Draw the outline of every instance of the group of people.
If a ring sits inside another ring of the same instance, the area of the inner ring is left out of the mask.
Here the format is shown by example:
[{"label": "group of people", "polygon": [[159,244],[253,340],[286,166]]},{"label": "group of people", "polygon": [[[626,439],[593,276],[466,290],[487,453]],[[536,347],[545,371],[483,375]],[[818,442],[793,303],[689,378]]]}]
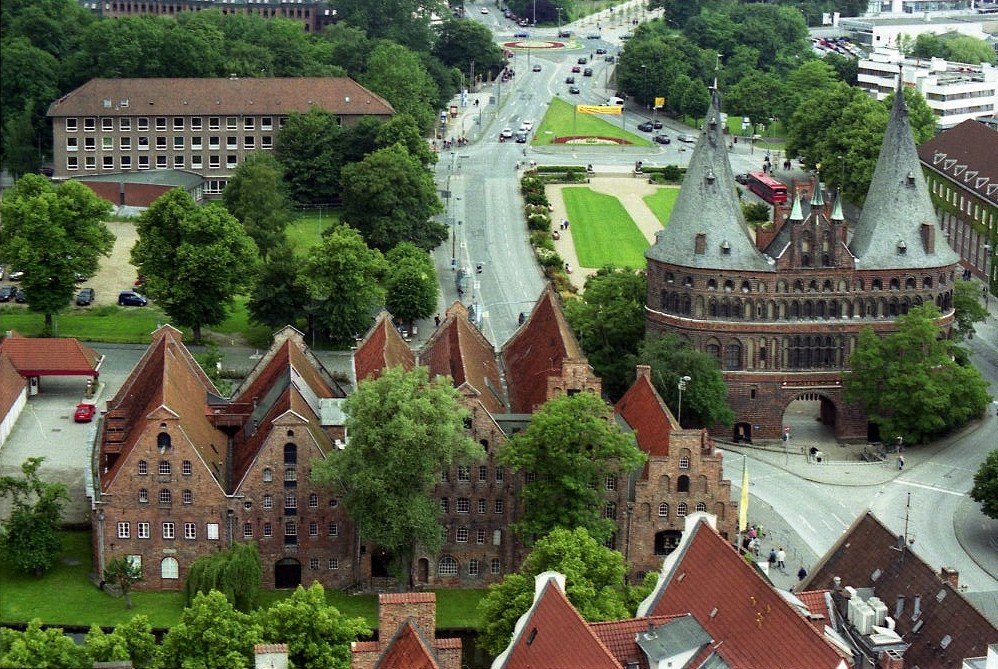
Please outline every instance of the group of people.
[{"label": "group of people", "polygon": [[456,140],[452,138],[448,140],[447,139],[443,140],[443,147],[445,150],[451,148],[455,146],[464,146],[468,144],[468,140],[464,137],[460,137],[456,139]]}]

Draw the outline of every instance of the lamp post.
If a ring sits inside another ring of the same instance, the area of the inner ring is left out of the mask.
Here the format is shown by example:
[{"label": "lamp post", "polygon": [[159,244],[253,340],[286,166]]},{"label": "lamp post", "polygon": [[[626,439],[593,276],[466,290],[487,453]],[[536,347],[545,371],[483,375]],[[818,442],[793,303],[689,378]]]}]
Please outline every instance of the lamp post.
[{"label": "lamp post", "polygon": [[991,283],[991,277],[990,273],[991,267],[991,259],[992,247],[990,244],[986,244],[982,247],[985,252],[984,263],[984,285],[983,289],[985,305],[986,310],[989,306],[989,299]]},{"label": "lamp post", "polygon": [[682,429],[681,421],[682,409],[682,393],[686,388],[688,382],[692,380],[690,376],[682,376],[678,383],[679,398],[678,402],[677,421]]},{"label": "lamp post", "polygon": [[645,96],[648,96],[647,73],[647,65],[642,63],[641,67],[643,76],[643,82],[642,91]]}]

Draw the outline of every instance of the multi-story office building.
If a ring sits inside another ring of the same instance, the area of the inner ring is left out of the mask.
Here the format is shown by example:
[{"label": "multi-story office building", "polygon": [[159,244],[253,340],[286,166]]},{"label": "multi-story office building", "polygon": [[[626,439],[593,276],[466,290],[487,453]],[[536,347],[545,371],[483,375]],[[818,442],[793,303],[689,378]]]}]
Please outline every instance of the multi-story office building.
[{"label": "multi-story office building", "polygon": [[236,78],[94,79],[50,104],[48,115],[53,121],[54,179],[62,179],[159,169],[181,170],[194,173],[205,179],[204,194],[210,197],[220,194],[236,168],[249,153],[274,150],[278,132],[291,113],[303,113],[316,106],[335,115],[339,124],[348,126],[367,116],[387,119],[395,112],[387,101],[347,77],[318,78]]},{"label": "multi-story office building", "polygon": [[969,119],[986,118],[994,115],[998,104],[998,68],[987,64],[967,64],[950,62],[939,58],[923,59],[904,58],[896,49],[878,49],[866,59],[860,61],[858,71],[858,85],[879,100],[884,99],[896,89],[900,68],[905,86],[915,87],[923,94],[928,105],[936,115],[940,129],[951,128]]},{"label": "multi-story office building", "polygon": [[79,0],[79,4],[100,16],[113,18],[122,16],[145,15],[159,15],[174,16],[182,12],[218,9],[224,14],[252,14],[268,18],[284,18],[301,22],[306,32],[315,32],[334,22],[336,13],[325,0]]},{"label": "multi-story office building", "polygon": [[839,25],[847,35],[867,51],[879,48],[896,48],[898,39],[903,36],[914,39],[921,34],[932,34],[957,33],[983,39],[988,37],[985,27],[990,18],[974,14],[965,14],[952,16],[925,16],[921,15],[917,18],[911,15],[891,16],[866,15],[861,17],[842,18]]}]

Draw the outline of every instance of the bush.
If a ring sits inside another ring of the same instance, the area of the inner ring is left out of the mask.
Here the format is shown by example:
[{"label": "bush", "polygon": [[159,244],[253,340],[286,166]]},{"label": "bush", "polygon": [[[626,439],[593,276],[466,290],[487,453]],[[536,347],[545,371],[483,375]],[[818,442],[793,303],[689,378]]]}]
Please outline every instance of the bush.
[{"label": "bush", "polygon": [[537,248],[536,253],[538,260],[542,267],[554,269],[557,268],[562,268],[564,265],[564,261],[560,255],[552,249],[544,248]]},{"label": "bush", "polygon": [[549,232],[551,225],[551,219],[549,215],[536,213],[528,216],[527,221],[528,229],[532,231],[540,231]]},{"label": "bush", "polygon": [[542,192],[537,193],[533,192],[525,194],[525,200],[527,204],[540,205],[547,207],[549,206],[549,202],[545,194]]},{"label": "bush", "polygon": [[545,249],[554,251],[554,245],[550,233],[546,231],[535,231],[530,233],[530,244],[537,249]]},{"label": "bush", "polygon": [[568,173],[585,173],[587,169],[583,166],[548,166],[540,165],[535,167],[532,171],[539,173],[551,173],[555,172]]},{"label": "bush", "polygon": [[201,593],[209,594],[212,589],[222,592],[235,609],[244,612],[250,612],[256,605],[261,587],[262,575],[262,568],[258,551],[255,543],[238,543],[228,550],[204,556],[195,560],[191,565],[185,587],[186,606],[190,607],[196,594]]}]

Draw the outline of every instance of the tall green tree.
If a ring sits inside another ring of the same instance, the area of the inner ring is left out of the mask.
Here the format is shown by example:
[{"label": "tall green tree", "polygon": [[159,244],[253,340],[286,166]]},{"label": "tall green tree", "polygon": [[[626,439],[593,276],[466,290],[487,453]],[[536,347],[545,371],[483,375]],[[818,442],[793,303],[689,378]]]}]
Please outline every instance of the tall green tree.
[{"label": "tall green tree", "polygon": [[520,497],[526,508],[514,529],[528,543],[558,528],[584,528],[598,541],[606,541],[612,534],[616,525],[605,513],[600,484],[609,473],[625,478],[645,461],[645,455],[637,448],[633,434],[622,432],[613,419],[612,410],[598,395],[586,392],[549,399],[534,415],[527,429],[512,437],[500,453],[500,461],[514,470],[533,474],[533,480],[524,484]]},{"label": "tall green tree", "polygon": [[786,95],[786,90],[782,79],[774,75],[758,72],[753,72],[731,87],[725,98],[725,105],[730,113],[739,116],[745,116],[749,117],[753,125],[764,124],[768,125],[770,118],[776,115],[782,107],[782,100]]},{"label": "tall green tree", "polygon": [[961,365],[953,360],[959,348],[952,341],[940,338],[939,311],[933,304],[926,304],[913,309],[896,321],[897,331],[882,338],[868,328],[862,331],[849,362],[851,370],[843,382],[847,400],[859,403],[879,428],[881,437],[887,442],[901,436],[909,445],[923,443],[947,430],[958,427],[981,415],[990,401],[986,383],[975,368]]},{"label": "tall green tree", "polygon": [[161,647],[162,664],[167,667],[196,667],[200,669],[247,669],[254,664],[253,646],[262,640],[261,629],[251,616],[235,609],[225,595],[217,591],[198,593],[191,604],[182,613],[179,622],[171,628],[163,639]]},{"label": "tall green tree", "polygon": [[439,507],[431,494],[442,472],[457,462],[466,463],[484,458],[483,449],[465,434],[463,422],[468,413],[461,403],[459,394],[448,378],[440,377],[430,380],[426,368],[418,367],[410,371],[396,367],[387,370],[379,379],[360,382],[356,392],[347,399],[344,406],[347,417],[346,429],[350,437],[350,447],[313,464],[312,476],[318,483],[330,485],[343,493],[343,501],[363,540],[376,543],[390,553],[401,587],[412,588],[412,563],[418,546],[433,554],[443,545],[444,531],[439,515]]},{"label": "tall green tree", "polygon": [[351,642],[360,637],[368,636],[371,632],[363,618],[347,617],[328,604],[323,586],[317,580],[307,589],[299,585],[289,598],[277,601],[268,608],[258,610],[255,615],[265,643],[287,643],[290,663],[295,667],[321,667],[325,669],[351,669]]},{"label": "tall green tree", "polygon": [[320,244],[311,248],[300,269],[300,279],[308,297],[306,312],[314,326],[325,331],[335,344],[348,344],[369,327],[375,314],[384,304],[385,295],[382,282],[387,269],[384,258],[378,250],[369,248],[356,230],[346,225],[340,224],[328,230]]},{"label": "tall green tree", "polygon": [[387,253],[386,258],[388,268],[385,285],[386,289],[386,307],[391,314],[405,323],[411,323],[417,319],[426,318],[433,314],[437,307],[439,288],[436,270],[431,257],[426,251],[408,242],[403,242]]},{"label": "tall green tree", "polygon": [[127,609],[132,609],[131,590],[134,584],[142,580],[142,567],[127,556],[121,556],[112,560],[106,565],[103,576],[105,581],[118,589],[121,593]]},{"label": "tall green tree", "polygon": [[364,30],[369,37],[392,40],[412,49],[424,51],[428,49],[432,41],[432,33],[429,26],[431,16],[448,16],[447,4],[441,0],[336,0],[335,5],[338,15],[348,24]]},{"label": "tall green tree", "polygon": [[504,62],[503,55],[490,29],[482,23],[466,20],[453,19],[443,22],[432,52],[446,65],[458,68],[470,80],[473,62],[475,74],[484,80],[490,79],[502,69]]},{"label": "tall green tree", "polygon": [[3,476],[0,480],[0,499],[9,497],[11,501],[11,512],[9,520],[0,529],[0,546],[7,562],[21,572],[40,576],[54,565],[61,550],[61,542],[58,535],[63,507],[69,499],[66,487],[59,483],[49,483],[42,481],[38,473],[44,458],[32,457],[24,461],[21,466],[22,477]]},{"label": "tall green tree", "polygon": [[360,162],[345,166],[342,171],[343,211],[342,220],[360,231],[370,246],[385,251],[402,242],[410,242],[430,251],[447,238],[447,227],[431,218],[443,210],[432,176],[426,168],[399,143],[376,151]]},{"label": "tall green tree", "polygon": [[3,158],[3,164],[15,178],[40,171],[42,164],[41,140],[33,125],[33,121],[37,118],[33,101],[28,100],[20,113],[6,114],[2,127],[2,142],[0,148]]},{"label": "tall green tree", "polygon": [[[302,266],[303,258],[299,257],[288,243],[280,243],[271,252],[260,268],[247,307],[251,318],[254,322],[266,325],[276,330],[286,325],[297,325],[306,311],[310,303],[308,289],[302,275]],[[310,335],[314,324],[309,322]]]},{"label": "tall green tree", "polygon": [[313,107],[306,113],[291,113],[276,137],[275,156],[284,169],[284,176],[293,199],[301,203],[332,203],[339,197],[339,171],[341,164],[338,142],[341,131],[333,114]]},{"label": "tall green tree", "polygon": [[[396,114],[386,122],[377,126],[374,148],[384,148],[399,144],[405,147],[409,154],[415,157],[425,168],[437,162],[438,158],[437,154],[431,150],[414,119],[409,114]],[[365,155],[371,151],[364,151]]]},{"label": "tall green tree", "polygon": [[988,311],[980,302],[980,296],[981,284],[974,281],[964,281],[960,280],[955,283],[953,296],[954,318],[953,337],[955,341],[960,342],[973,337],[976,331],[975,323],[983,322],[988,317]]},{"label": "tall green tree", "polygon": [[565,303],[565,313],[590,363],[603,382],[603,389],[612,400],[619,399],[630,385],[634,369],[630,358],[637,354],[638,347],[645,335],[645,305],[647,298],[647,282],[644,272],[606,267],[587,279],[581,300],[570,300]]},{"label": "tall green tree", "polygon": [[149,619],[144,615],[136,615],[131,620],[116,625],[112,633],[106,633],[97,625],[92,626],[86,637],[85,648],[92,662],[130,661],[135,669],[151,669],[158,666],[159,647],[153,634]]},{"label": "tall green tree", "polygon": [[994,449],[988,455],[975,474],[973,480],[974,484],[970,494],[971,498],[981,504],[981,510],[984,514],[993,519],[998,519],[998,449]]},{"label": "tall green tree", "polygon": [[41,628],[42,621],[36,618],[31,620],[23,633],[9,628],[0,628],[0,667],[44,667],[48,669],[75,669],[89,665],[87,652],[83,647],[78,645],[59,628]]},{"label": "tall green tree", "polygon": [[112,211],[110,204],[79,183],[70,180],[56,187],[44,176],[28,174],[20,179],[5,193],[0,209],[3,225],[0,229],[0,262],[25,272],[23,283],[30,310],[45,315],[45,332],[52,333],[53,315],[66,308],[75,290],[75,274],[91,276],[97,271],[100,255],[109,256],[115,239],[102,220]]},{"label": "tall green tree", "polygon": [[682,425],[686,427],[708,427],[719,424],[730,425],[734,419],[734,413],[727,403],[727,390],[718,360],[712,356],[696,350],[685,340],[671,333],[644,342],[639,351],[637,361],[652,367],[652,379],[657,391],[675,415],[678,415],[678,401],[679,397],[678,382],[681,377],[690,376],[692,380],[688,382],[682,397]]},{"label": "tall green tree", "polygon": [[430,130],[435,120],[435,112],[438,90],[437,84],[430,75],[417,53],[399,44],[388,42],[381,42],[372,52],[368,60],[366,73],[361,79],[361,83],[390,102],[397,113],[407,113],[415,119],[421,130],[425,132]]},{"label": "tall green tree", "polygon": [[272,250],[283,241],[286,227],[290,219],[289,203],[285,194],[281,166],[274,157],[267,153],[259,152],[250,155],[236,168],[223,193],[223,201],[227,210],[241,223],[254,242],[262,258],[266,259]]},{"label": "tall green tree", "polygon": [[262,568],[259,553],[255,543],[235,543],[231,548],[199,557],[191,564],[185,586],[185,603],[190,607],[198,595],[213,592],[221,592],[237,611],[250,613],[257,605],[260,594],[262,578]]},{"label": "tall green tree", "polygon": [[214,205],[199,207],[186,191],[176,188],[157,199],[138,219],[137,228],[139,238],[131,252],[131,261],[146,279],[146,291],[177,324],[191,327],[195,345],[202,341],[202,327],[221,323],[227,316],[236,295],[252,284],[258,255],[255,245],[240,223],[220,206]]}]

